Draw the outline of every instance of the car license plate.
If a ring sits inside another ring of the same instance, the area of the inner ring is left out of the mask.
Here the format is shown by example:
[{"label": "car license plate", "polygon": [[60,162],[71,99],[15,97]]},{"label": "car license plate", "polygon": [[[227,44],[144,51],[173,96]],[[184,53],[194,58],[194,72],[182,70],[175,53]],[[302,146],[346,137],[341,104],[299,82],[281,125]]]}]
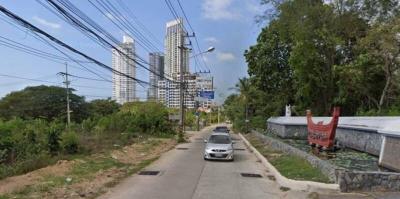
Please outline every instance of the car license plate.
[{"label": "car license plate", "polygon": [[215,154],[215,157],[221,158],[222,156],[223,158],[223,154]]}]

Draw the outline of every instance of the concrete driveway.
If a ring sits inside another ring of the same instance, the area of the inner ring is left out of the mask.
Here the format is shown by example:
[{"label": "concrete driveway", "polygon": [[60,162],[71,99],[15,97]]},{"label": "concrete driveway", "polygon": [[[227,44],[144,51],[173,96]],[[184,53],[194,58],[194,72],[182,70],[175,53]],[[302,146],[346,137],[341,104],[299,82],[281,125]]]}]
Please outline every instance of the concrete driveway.
[{"label": "concrete driveway", "polygon": [[[135,175],[126,179],[107,193],[99,198],[124,199],[198,199],[202,198],[207,199],[227,198],[232,199],[247,198],[245,199],[260,198],[292,198],[291,195],[297,195],[290,191],[281,191],[279,185],[274,181],[268,178],[265,168],[259,163],[254,155],[247,150],[241,140],[236,140],[235,149],[235,162],[203,161],[204,139],[211,133],[211,127],[196,133],[193,132],[189,143],[180,144],[174,149],[166,153],[158,160],[143,170],[151,170],[160,171],[160,174],[154,176],[140,175]],[[261,174],[263,178],[246,177],[242,177],[240,173],[250,173]],[[297,193],[305,197],[306,193]],[[233,137],[238,139],[238,135]],[[183,150],[177,148],[185,148]]]}]

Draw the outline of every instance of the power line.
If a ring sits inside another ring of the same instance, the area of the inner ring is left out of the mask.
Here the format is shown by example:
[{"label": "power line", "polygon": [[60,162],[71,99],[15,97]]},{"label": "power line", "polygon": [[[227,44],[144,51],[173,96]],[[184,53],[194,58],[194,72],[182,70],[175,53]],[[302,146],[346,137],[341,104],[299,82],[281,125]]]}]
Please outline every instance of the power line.
[{"label": "power line", "polygon": [[132,79],[135,81],[148,84],[150,83],[137,79],[126,74],[118,71],[95,59],[91,57],[80,51],[79,51],[65,43],[52,36],[46,32],[38,28],[20,17],[11,12],[2,6],[0,6],[0,11],[4,13],[7,16],[11,18],[17,22],[17,23],[26,28],[42,35],[61,46],[75,53],[80,55],[85,58],[95,63],[100,66],[109,70],[116,74]]},{"label": "power line", "polygon": [[83,79],[95,81],[109,82],[113,83],[112,82],[111,80],[98,79],[86,77],[79,76],[70,74],[68,74],[69,76],[81,79]]},{"label": "power line", "polygon": [[[183,7],[180,2],[180,0],[177,0],[179,6],[189,26],[189,27],[193,33],[195,32],[187,16]],[[198,40],[196,36],[196,35],[194,36],[196,45],[202,59],[203,63],[206,68],[206,69],[210,70],[203,56],[203,54],[201,54],[201,51]],[[196,57],[195,58],[196,60]]]},{"label": "power line", "polygon": [[[59,52],[65,55],[69,58],[69,60],[73,61],[82,67],[82,68],[91,73],[94,74],[103,79],[107,79],[90,69],[82,65],[81,62],[83,63],[84,61],[74,59],[67,55],[65,52],[61,51],[56,47],[38,35],[34,32],[30,31],[32,32],[32,36],[39,41],[55,49]],[[65,64],[62,62],[57,61],[50,59],[48,59],[48,57],[38,55],[37,53],[32,53],[25,50],[21,50],[17,47],[7,47],[12,48],[16,50],[20,50],[22,52],[23,52],[39,57],[46,59],[46,60],[61,64]],[[14,26],[14,27],[23,32],[26,32],[24,31],[14,24],[0,17],[0,19],[9,24],[10,25]],[[78,67],[71,65],[73,67],[78,68]],[[91,63],[89,62],[84,62],[87,63]],[[32,47],[31,49],[33,49]]]},{"label": "power line", "polygon": [[[52,0],[47,0],[61,15],[70,21],[76,27],[86,32],[97,39],[103,44],[108,46],[116,51],[120,54],[131,60],[137,64],[141,67],[154,74],[169,81],[174,81],[163,76],[145,66],[130,56],[123,52],[100,35],[95,32],[87,26],[81,21],[68,12],[63,8]],[[98,31],[103,35],[112,40],[113,40],[113,38],[108,32],[103,29],[96,23],[88,17],[78,9],[71,4],[68,4],[68,6],[65,6],[65,2],[61,2],[61,4],[62,4],[75,15],[84,21],[90,26],[94,28]],[[146,61],[136,55],[135,56],[141,59],[145,62]]]},{"label": "power line", "polygon": [[29,78],[17,76],[4,74],[0,74],[0,76],[5,77],[19,79],[33,81],[47,83],[57,84],[61,82],[56,82],[44,80],[36,79]]},{"label": "power line", "polygon": [[124,9],[127,14],[132,18],[134,22],[140,26],[144,31],[145,32],[157,43],[162,45],[160,46],[163,46],[163,43],[158,40],[156,36],[142,23],[138,19],[134,14],[130,8],[125,4],[124,4],[122,0],[117,0],[117,2],[122,9]]},{"label": "power line", "polygon": [[[94,1],[98,2],[100,5],[104,5],[102,7],[111,13],[114,14],[114,19],[120,22],[120,24],[124,26],[130,32],[134,35],[136,35],[136,38],[143,43],[147,45],[146,46],[151,48],[154,51],[159,51],[159,49],[150,41],[136,28],[129,22],[124,15],[120,12],[116,8],[110,1],[96,0]],[[109,16],[108,18],[111,20],[112,20]],[[91,2],[90,0],[88,1]]]}]

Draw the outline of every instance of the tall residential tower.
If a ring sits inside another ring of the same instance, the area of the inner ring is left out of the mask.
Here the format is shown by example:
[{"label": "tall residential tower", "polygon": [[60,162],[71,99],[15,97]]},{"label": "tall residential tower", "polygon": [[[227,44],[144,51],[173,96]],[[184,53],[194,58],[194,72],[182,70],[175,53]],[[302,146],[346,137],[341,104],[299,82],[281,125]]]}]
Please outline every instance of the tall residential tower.
[{"label": "tall residential tower", "polygon": [[179,47],[184,45],[185,37],[188,34],[184,30],[183,23],[183,19],[178,19],[166,23],[166,27],[165,46],[165,66],[164,70],[165,72],[165,76],[168,78],[178,79],[178,76],[180,72],[181,63],[182,61],[183,73],[189,72],[189,50],[181,50]]},{"label": "tall residential tower", "polygon": [[[132,59],[134,58],[135,51],[134,40],[128,36],[123,36],[123,42],[118,46],[118,50],[124,53],[119,52],[115,49],[112,50],[112,63],[113,69],[125,74],[130,75],[128,76],[136,78],[136,69],[135,64]],[[122,104],[136,100],[136,83],[133,79],[113,73],[113,98],[117,103]],[[128,58],[124,55],[128,55],[131,59]]]},{"label": "tall residential tower", "polygon": [[158,90],[159,89],[155,86],[159,83],[157,82],[163,79],[160,77],[164,76],[164,57],[163,53],[159,52],[155,52],[153,53],[149,53],[149,58],[150,70],[153,71],[159,75],[157,75],[151,72],[149,73],[150,77],[149,79],[152,86],[148,89],[148,99],[151,100],[157,100]]}]

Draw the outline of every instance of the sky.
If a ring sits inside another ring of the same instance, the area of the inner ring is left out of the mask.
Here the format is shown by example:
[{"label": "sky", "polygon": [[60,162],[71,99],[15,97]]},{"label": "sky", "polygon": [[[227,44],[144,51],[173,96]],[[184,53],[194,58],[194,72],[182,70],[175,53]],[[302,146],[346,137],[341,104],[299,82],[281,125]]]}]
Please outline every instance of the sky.
[{"label": "sky", "polygon": [[[212,46],[216,47],[214,51],[203,55],[206,64],[195,64],[194,59],[191,60],[191,72],[197,72],[209,68],[214,79],[217,100],[220,104],[226,96],[235,91],[234,87],[238,79],[247,75],[247,66],[243,54],[245,50],[255,43],[261,28],[255,21],[255,16],[262,13],[264,9],[257,0],[180,0],[190,24],[193,28],[202,51]],[[21,27],[10,25],[11,20],[0,12],[0,98],[11,92],[22,89],[28,86],[32,86],[44,84],[62,86],[63,77],[57,74],[65,71],[64,61],[54,62],[22,52],[4,46],[5,42],[15,41],[27,46],[64,57],[68,56],[78,60],[84,60],[83,58],[64,49],[58,51],[43,40],[37,39],[32,32]],[[111,67],[111,51],[102,47],[93,41],[45,7],[49,5],[46,0],[0,0],[0,5],[71,46],[104,63]],[[120,9],[121,14],[136,26],[135,19],[145,26],[148,32],[143,30],[142,34],[155,46],[156,50],[162,51],[166,22],[174,19],[164,0],[121,0],[132,12],[134,16]],[[86,96],[88,100],[111,97],[112,93],[112,82],[87,80],[71,77],[71,86],[76,89],[75,93]],[[89,1],[71,0],[69,1],[116,38],[122,41],[123,31],[112,23],[112,19],[119,16],[114,16],[110,13],[101,14]],[[68,65],[69,74],[96,79],[104,78],[111,79],[111,72],[103,69],[96,65],[85,63],[83,65],[98,75],[89,72],[77,63],[69,60]],[[149,74],[145,69],[137,67],[137,78],[145,81],[149,81]],[[148,51],[139,45],[135,45],[137,54],[144,59],[148,60]],[[141,99],[145,99],[147,89],[137,85],[138,95]],[[176,0],[170,0],[179,15],[183,17]],[[11,78],[5,76],[14,76],[32,79],[39,79],[46,82],[36,82],[31,80]],[[120,8],[116,1],[112,1],[116,7]],[[187,20],[184,25],[189,29]],[[91,0],[95,5],[97,0]]]}]

